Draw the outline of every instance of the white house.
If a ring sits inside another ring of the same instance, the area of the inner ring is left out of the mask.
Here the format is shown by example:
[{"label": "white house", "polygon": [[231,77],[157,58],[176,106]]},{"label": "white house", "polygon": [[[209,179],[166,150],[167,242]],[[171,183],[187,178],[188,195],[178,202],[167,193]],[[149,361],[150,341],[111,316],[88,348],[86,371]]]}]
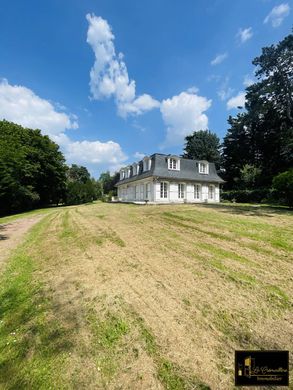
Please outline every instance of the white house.
[{"label": "white house", "polygon": [[220,202],[220,192],[219,188],[220,184],[224,182],[217,174],[214,163],[206,161],[186,159],[175,155],[167,155],[156,153],[150,156],[146,156],[140,161],[123,168],[120,171],[120,180],[116,185],[118,189],[118,199],[123,202],[135,202],[139,203],[147,201],[150,203],[187,203],[210,202]]}]

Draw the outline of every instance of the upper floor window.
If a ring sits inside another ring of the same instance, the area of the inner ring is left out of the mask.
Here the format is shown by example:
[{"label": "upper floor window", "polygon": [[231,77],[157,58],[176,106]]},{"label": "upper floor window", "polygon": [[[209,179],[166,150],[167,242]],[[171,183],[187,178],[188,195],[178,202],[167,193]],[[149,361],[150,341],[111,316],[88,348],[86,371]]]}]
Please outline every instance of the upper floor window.
[{"label": "upper floor window", "polygon": [[138,169],[137,171],[138,163],[137,165],[136,163],[132,165],[132,169],[133,175],[137,175],[138,173]]},{"label": "upper floor window", "polygon": [[199,165],[199,173],[206,174],[208,174],[208,163],[200,162]]},{"label": "upper floor window", "polygon": [[120,172],[120,180],[123,180],[125,177],[125,172],[126,171],[122,170]]},{"label": "upper floor window", "polygon": [[173,170],[180,170],[180,160],[175,158],[169,158],[168,161],[168,169]]},{"label": "upper floor window", "polygon": [[146,156],[143,160],[143,170],[144,172],[150,170],[151,164],[151,159],[147,157]]}]

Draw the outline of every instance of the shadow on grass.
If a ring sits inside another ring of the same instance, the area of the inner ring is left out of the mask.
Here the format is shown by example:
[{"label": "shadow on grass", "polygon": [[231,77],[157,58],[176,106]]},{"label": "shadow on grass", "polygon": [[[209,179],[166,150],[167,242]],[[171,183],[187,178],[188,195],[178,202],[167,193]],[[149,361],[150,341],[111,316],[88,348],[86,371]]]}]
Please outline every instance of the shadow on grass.
[{"label": "shadow on grass", "polygon": [[219,204],[197,204],[197,206],[203,207],[220,211],[232,214],[235,214],[247,216],[274,217],[272,216],[277,215],[284,215],[293,216],[293,210],[287,207],[277,206],[270,206],[255,204],[257,205],[239,204],[225,204],[221,203]]},{"label": "shadow on grass", "polygon": [[3,240],[5,240],[9,238],[7,235],[3,234],[1,234],[1,231],[4,231],[5,233],[5,225],[0,225],[0,241]]}]

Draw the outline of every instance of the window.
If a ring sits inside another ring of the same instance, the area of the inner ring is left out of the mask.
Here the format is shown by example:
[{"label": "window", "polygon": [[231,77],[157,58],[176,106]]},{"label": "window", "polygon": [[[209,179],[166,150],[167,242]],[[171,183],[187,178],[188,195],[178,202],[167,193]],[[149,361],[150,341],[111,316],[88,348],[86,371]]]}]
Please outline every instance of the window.
[{"label": "window", "polygon": [[136,168],[136,172],[137,176],[139,173],[139,169],[140,167],[138,163]]},{"label": "window", "polygon": [[199,163],[199,173],[206,174],[208,174],[208,164],[206,163]]},{"label": "window", "polygon": [[127,175],[128,178],[131,177],[131,170],[132,169],[128,168]]},{"label": "window", "polygon": [[209,185],[208,194],[209,196],[207,197],[211,200],[215,199],[214,198],[215,193],[215,189],[214,185]]},{"label": "window", "polygon": [[139,187],[137,184],[135,187],[135,199],[138,200],[139,198]]},{"label": "window", "polygon": [[170,157],[169,162],[168,168],[172,170],[176,170],[180,168],[178,168],[178,163],[177,159],[173,158],[171,158]]},{"label": "window", "polygon": [[194,199],[199,200],[201,199],[201,185],[199,184],[195,184],[194,187]]},{"label": "window", "polygon": [[184,198],[184,184],[180,183],[178,185],[178,198]]},{"label": "window", "polygon": [[133,175],[137,175],[138,174],[137,169],[137,164],[133,164],[132,167],[132,169]]},{"label": "window", "polygon": [[160,197],[163,198],[167,198],[168,194],[167,193],[167,183],[165,182],[161,182],[160,185]]},{"label": "window", "polygon": [[146,199],[149,200],[150,198],[150,183],[148,183],[144,186],[146,186],[145,191],[146,195]]},{"label": "window", "polygon": [[143,171],[147,171],[150,170],[151,162],[151,160],[149,158],[145,157],[143,161]]},{"label": "window", "polygon": [[151,168],[151,166],[152,162],[150,158],[148,161],[148,170],[152,169]]},{"label": "window", "polygon": [[120,174],[120,178],[122,181],[125,177],[125,172],[123,169]]}]

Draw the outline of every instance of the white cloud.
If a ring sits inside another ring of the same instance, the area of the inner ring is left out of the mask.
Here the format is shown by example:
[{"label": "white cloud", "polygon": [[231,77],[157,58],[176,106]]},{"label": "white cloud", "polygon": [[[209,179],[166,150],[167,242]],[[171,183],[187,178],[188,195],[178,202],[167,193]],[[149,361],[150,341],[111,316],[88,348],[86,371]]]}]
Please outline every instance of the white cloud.
[{"label": "white cloud", "polygon": [[290,11],[290,7],[288,3],[283,3],[278,6],[275,6],[271,11],[266,17],[264,20],[264,22],[265,24],[270,22],[274,28],[275,28],[281,25],[283,21],[283,19],[289,15]]},{"label": "white cloud", "polygon": [[231,98],[227,101],[227,109],[229,110],[234,108],[243,107],[244,107],[245,103],[245,92],[239,92],[238,95]]},{"label": "white cloud", "polygon": [[226,59],[228,55],[227,53],[222,53],[224,54],[220,54],[215,57],[211,62],[211,65],[217,65],[221,63]]},{"label": "white cloud", "polygon": [[146,155],[144,153],[136,152],[135,153],[133,156],[135,158],[139,160],[144,159],[142,158]]},{"label": "white cloud", "polygon": [[212,101],[205,98],[194,93],[187,92],[183,92],[168,99],[162,101],[160,108],[164,122],[167,127],[167,132],[166,139],[162,146],[162,148],[173,146],[183,143],[185,136],[201,129],[206,129],[208,125],[208,117],[204,113],[211,105]]},{"label": "white cloud", "polygon": [[225,78],[220,87],[217,93],[219,97],[222,101],[227,100],[233,93],[234,91],[235,90],[230,87],[229,86],[229,77],[225,77]]},{"label": "white cloud", "polygon": [[237,35],[236,33],[236,38],[238,38],[240,42],[240,43],[244,43],[250,39],[251,39],[253,35],[252,28],[253,27],[249,27],[244,29],[241,28],[239,29]]},{"label": "white cloud", "polygon": [[48,101],[39,97],[31,90],[23,86],[15,85],[10,85],[6,79],[0,80],[0,119],[5,119],[19,124],[25,127],[41,129],[44,134],[52,135],[61,133],[68,129],[74,129],[78,128],[77,117],[63,112],[59,112],[56,108],[61,108],[59,104],[54,105]]},{"label": "white cloud", "polygon": [[94,141],[89,141],[86,140],[82,141],[71,141],[65,146],[66,152],[66,156],[69,161],[80,163],[89,163],[101,165],[102,164],[116,165],[126,160],[127,156],[123,152],[119,144],[115,142],[111,141],[106,142]]},{"label": "white cloud", "polygon": [[[69,115],[63,112],[58,112],[52,103],[39,97],[31,90],[23,86],[10,85],[7,80],[0,81],[0,119],[5,119],[32,129],[38,128],[45,134],[49,135],[52,140],[61,146],[66,158],[68,162],[73,163],[87,164],[90,163],[98,165],[108,164],[110,169],[117,166],[128,158],[123,152],[119,144],[112,141],[105,142],[95,141],[74,141],[69,138],[65,132],[69,129],[74,129],[78,128],[77,117],[71,114]],[[61,105],[56,103],[55,107],[66,109]]]},{"label": "white cloud", "polygon": [[252,85],[253,83],[254,85],[254,81],[251,76],[247,75],[244,76],[243,85],[246,87],[248,87]]},{"label": "white cloud", "polygon": [[88,14],[86,15],[89,25],[87,35],[87,41],[92,48],[95,54],[95,62],[90,72],[90,88],[93,98],[98,100],[100,99],[114,97],[118,108],[118,114],[123,117],[130,115],[138,115],[157,107],[159,107],[159,102],[154,99],[148,94],[144,94],[140,96],[136,97],[136,85],[135,81],[129,79],[127,68],[123,58],[123,53],[116,54],[114,43],[115,38],[110,26],[107,21],[100,17]]}]

